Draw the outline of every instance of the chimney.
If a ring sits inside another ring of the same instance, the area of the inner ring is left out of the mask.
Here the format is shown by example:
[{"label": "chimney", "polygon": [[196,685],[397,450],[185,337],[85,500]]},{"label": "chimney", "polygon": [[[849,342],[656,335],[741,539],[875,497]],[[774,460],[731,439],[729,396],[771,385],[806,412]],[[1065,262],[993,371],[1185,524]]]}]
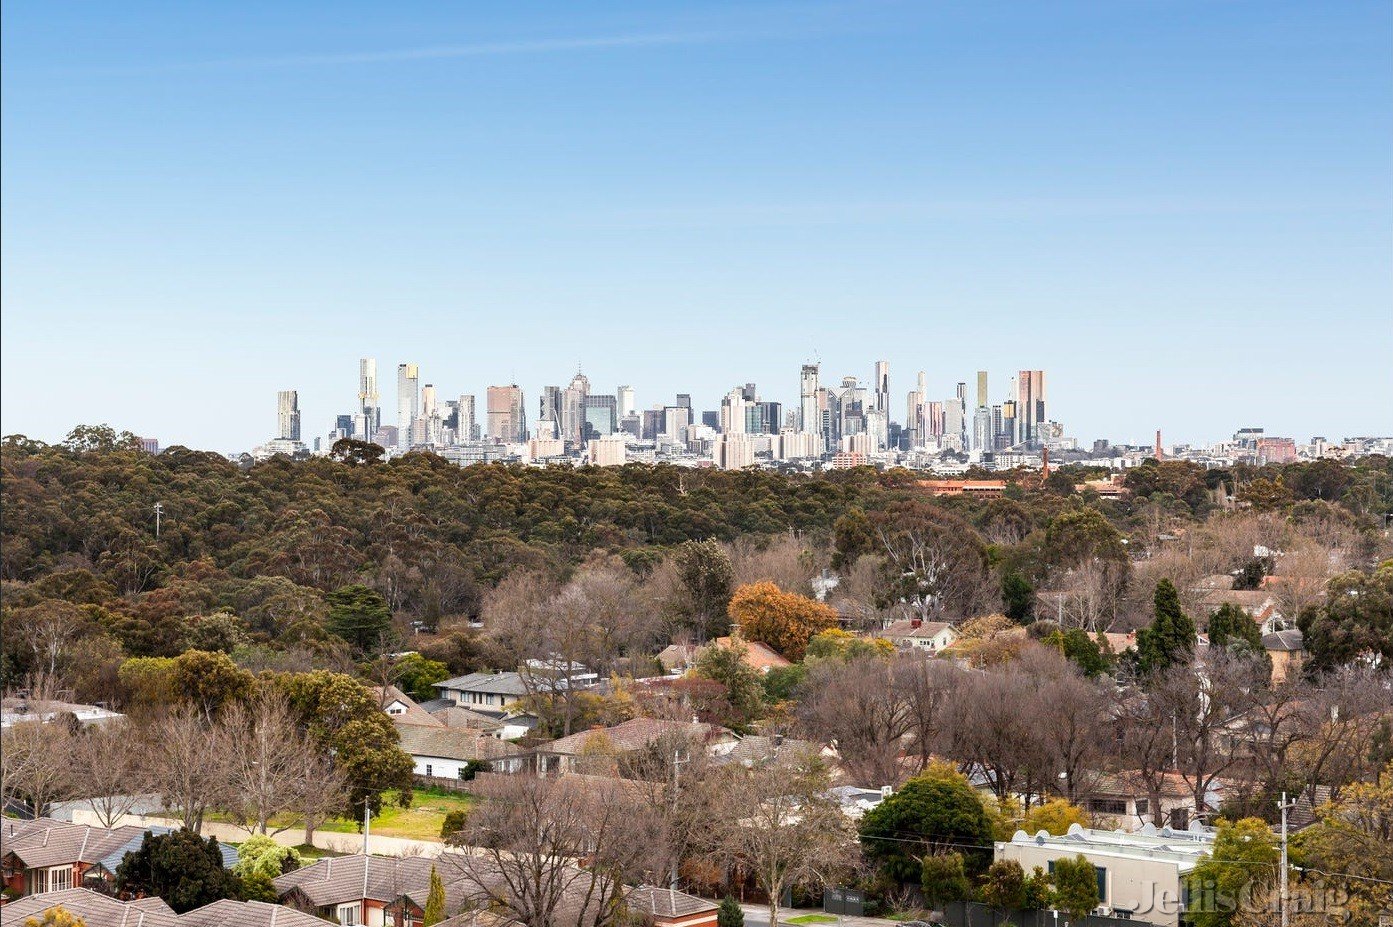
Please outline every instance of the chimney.
[{"label": "chimney", "polygon": [[923,623],[922,618],[916,617],[911,619],[911,626],[913,629],[917,629],[921,628]]},{"label": "chimney", "polygon": [[1155,437],[1155,458],[1159,461],[1163,459],[1162,444],[1162,434],[1160,429],[1157,429]]}]

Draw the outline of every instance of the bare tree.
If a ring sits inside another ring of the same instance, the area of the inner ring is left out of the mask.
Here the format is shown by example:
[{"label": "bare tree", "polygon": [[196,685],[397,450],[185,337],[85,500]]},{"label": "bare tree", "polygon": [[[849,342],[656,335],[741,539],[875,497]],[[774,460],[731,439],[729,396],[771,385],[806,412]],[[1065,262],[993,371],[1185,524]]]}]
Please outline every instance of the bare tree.
[{"label": "bare tree", "polygon": [[1175,744],[1168,710],[1162,702],[1139,690],[1133,690],[1124,694],[1114,708],[1114,723],[1118,732],[1117,740],[1119,759],[1124,767],[1121,774],[1126,781],[1145,790],[1148,797],[1148,807],[1152,823],[1158,827],[1164,824],[1161,805],[1167,774],[1171,770]]},{"label": "bare tree", "polygon": [[1057,771],[1066,798],[1073,802],[1090,791],[1097,781],[1102,753],[1102,735],[1106,729],[1106,697],[1098,684],[1084,678],[1075,670],[1045,682],[1040,692],[1038,721],[1054,762],[1050,771]]},{"label": "bare tree", "polygon": [[206,811],[223,803],[227,785],[227,762],[223,751],[216,747],[214,731],[197,706],[184,704],[176,707],[152,724],[148,730],[144,747],[147,760],[150,787],[161,795],[166,808],[178,811],[183,827],[200,833]]},{"label": "bare tree", "polygon": [[764,540],[751,536],[742,536],[728,546],[735,587],[762,581],[773,582],[786,592],[809,596],[813,594],[811,581],[823,564],[805,539],[790,531]]},{"label": "bare tree", "polygon": [[1304,781],[1307,798],[1314,803],[1317,786],[1324,785],[1337,797],[1342,787],[1352,782],[1371,778],[1378,753],[1368,748],[1387,715],[1393,676],[1388,670],[1365,666],[1344,667],[1321,678],[1304,707],[1304,717],[1310,725],[1309,738],[1295,745],[1291,751],[1291,767]]},{"label": "bare tree", "polygon": [[930,658],[923,654],[910,652],[896,656],[891,669],[893,687],[904,697],[908,739],[912,743],[918,771],[923,771],[932,759],[934,750],[941,745],[951,727],[950,701],[956,689],[962,682],[962,672],[948,662]]},{"label": "bare tree", "polygon": [[73,793],[72,752],[75,738],[69,727],[61,722],[47,722],[34,720],[19,722],[6,729],[0,737],[0,756],[3,760],[3,795],[8,800],[18,800],[36,817],[47,815],[51,802],[67,798]]},{"label": "bare tree", "polygon": [[704,855],[714,863],[751,875],[769,900],[769,927],[779,927],[779,904],[785,890],[798,885],[829,884],[838,872],[852,867],[856,860],[856,839],[849,819],[827,794],[828,780],[825,770],[812,766],[796,769],[773,765],[748,768],[732,764],[703,784],[712,791]]},{"label": "bare tree", "polygon": [[489,776],[478,779],[478,790],[486,800],[470,814],[465,828],[453,841],[469,846],[469,853],[450,856],[475,904],[503,914],[529,927],[615,927],[622,915],[626,879],[652,876],[650,854],[655,842],[653,820],[636,806],[632,793],[626,793],[623,780],[580,777]]},{"label": "bare tree", "polygon": [[101,826],[109,828],[116,826],[137,804],[146,790],[144,753],[133,725],[123,720],[109,722],[90,728],[74,739],[72,760],[73,790],[75,796],[85,799]]},{"label": "bare tree", "polygon": [[886,614],[881,599],[884,587],[884,559],[872,554],[863,554],[851,566],[840,571],[836,588],[829,595],[829,601],[841,615],[850,616],[859,630],[873,630],[882,627]]},{"label": "bare tree", "polygon": [[[220,805],[248,833],[276,833],[290,826],[290,814],[301,809],[308,793],[321,791],[322,785],[315,779],[317,750],[298,725],[296,717],[280,693],[269,689],[260,693],[249,702],[235,703],[225,711],[216,731],[216,748],[225,756],[227,781]],[[278,818],[282,823],[273,827],[273,820]]]},{"label": "bare tree", "polygon": [[1251,657],[1212,653],[1166,672],[1151,685],[1151,695],[1170,719],[1173,735],[1176,768],[1192,793],[1196,813],[1205,813],[1205,798],[1216,780],[1234,763],[1236,756],[1227,743],[1241,726],[1253,703],[1252,692],[1262,684],[1265,666]]},{"label": "bare tree", "polygon": [[900,760],[904,739],[912,727],[907,700],[896,686],[891,664],[879,656],[867,655],[846,661],[836,660],[823,661],[812,668],[803,687],[798,713],[802,725],[815,739],[834,742],[844,769],[854,783],[869,787],[898,786],[906,776]]},{"label": "bare tree", "polygon": [[320,751],[312,751],[307,757],[307,777],[316,787],[299,791],[297,805],[292,810],[299,815],[305,832],[305,842],[312,845],[316,829],[330,818],[341,812],[347,802],[348,788],[344,773],[335,764],[332,757]]}]

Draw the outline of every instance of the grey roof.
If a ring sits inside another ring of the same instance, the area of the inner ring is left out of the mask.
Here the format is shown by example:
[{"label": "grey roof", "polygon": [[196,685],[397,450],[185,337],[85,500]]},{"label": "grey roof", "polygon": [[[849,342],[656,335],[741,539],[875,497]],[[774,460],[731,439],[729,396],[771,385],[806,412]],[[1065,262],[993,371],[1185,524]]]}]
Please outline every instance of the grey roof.
[{"label": "grey roof", "polygon": [[747,735],[739,740],[730,751],[717,757],[720,763],[737,763],[753,765],[781,765],[795,766],[821,754],[822,747],[810,741],[753,735]]},{"label": "grey roof", "polygon": [[125,848],[134,841],[134,847],[138,847],[147,828],[134,825],[126,825],[111,829],[69,823],[46,818],[27,821],[5,820],[0,825],[0,856],[14,853],[26,868],[48,867],[79,862],[97,863],[119,849],[124,856]]},{"label": "grey roof", "polygon": [[[123,860],[126,854],[140,849],[146,832],[158,835],[171,833],[173,828],[152,825],[135,829],[139,832],[132,834],[124,844],[112,848],[107,854],[96,861],[95,865],[100,866],[113,873]],[[219,846],[223,867],[230,870],[238,861],[238,851],[236,847],[220,841]]]},{"label": "grey roof", "polygon": [[476,729],[461,728],[429,727],[406,723],[396,724],[401,749],[414,757],[431,757],[467,761],[499,759],[521,753],[521,749],[512,744],[502,741]]},{"label": "grey roof", "polygon": [[1264,649],[1274,651],[1304,651],[1304,639],[1303,632],[1298,629],[1290,629],[1273,632],[1262,636],[1262,642]]},{"label": "grey roof", "polygon": [[543,752],[572,755],[583,755],[591,745],[603,744],[619,753],[627,753],[643,749],[667,736],[680,737],[703,742],[718,735],[722,729],[715,726],[699,722],[670,721],[650,718],[636,718],[611,727],[584,731],[543,744],[539,749]]},{"label": "grey roof", "polygon": [[21,897],[0,907],[0,924],[21,926],[29,918],[41,919],[44,913],[54,907],[60,907],[82,919],[87,927],[178,927],[181,921],[162,899],[146,898],[137,901],[125,902],[85,888],[73,888],[65,890]]},{"label": "grey roof", "polygon": [[434,867],[445,884],[447,911],[459,911],[466,897],[463,875],[465,868],[456,855],[447,853],[437,858],[365,856],[361,853],[342,857],[329,857],[275,878],[274,883],[281,897],[297,889],[317,908],[367,899],[388,903],[405,896],[423,906],[429,890],[430,872]]},{"label": "grey roof", "polygon": [[648,885],[642,885],[631,890],[627,896],[628,903],[634,909],[656,918],[684,917],[717,910],[718,906],[715,902],[682,892]]},{"label": "grey roof", "polygon": [[178,924],[196,927],[324,927],[325,921],[313,915],[287,906],[256,901],[238,901],[223,899],[178,916]]},{"label": "grey roof", "polygon": [[486,731],[493,731],[503,727],[503,722],[497,717],[463,706],[443,700],[443,704],[437,708],[431,709],[432,716],[449,728],[476,729]]},{"label": "grey roof", "polygon": [[501,672],[499,673],[473,673],[451,678],[433,685],[441,691],[467,691],[521,697],[529,693],[518,672]]}]

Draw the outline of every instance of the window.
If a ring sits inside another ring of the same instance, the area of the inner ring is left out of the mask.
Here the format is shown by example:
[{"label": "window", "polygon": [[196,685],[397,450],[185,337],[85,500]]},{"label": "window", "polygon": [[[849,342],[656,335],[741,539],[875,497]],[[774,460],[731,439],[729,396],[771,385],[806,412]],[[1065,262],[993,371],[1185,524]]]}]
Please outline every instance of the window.
[{"label": "window", "polygon": [[1139,816],[1144,816],[1149,814],[1149,799],[1137,799],[1135,804],[1136,806],[1136,814]]},{"label": "window", "polygon": [[1121,815],[1126,813],[1126,804],[1125,800],[1113,798],[1095,798],[1089,801],[1089,809],[1098,814]]},{"label": "window", "polygon": [[1108,899],[1107,890],[1107,869],[1103,867],[1094,866],[1097,880],[1098,897],[1100,906],[1106,904]]},{"label": "window", "polygon": [[1189,809],[1182,807],[1171,809],[1169,817],[1170,821],[1170,826],[1175,829],[1184,829],[1188,827],[1189,821]]},{"label": "window", "polygon": [[433,766],[430,764],[425,764],[425,776],[429,777],[433,776]]},{"label": "window", "polygon": [[61,866],[52,868],[48,870],[48,892],[65,890],[71,887],[72,868],[68,866]]},{"label": "window", "polygon": [[48,891],[48,870],[42,869],[34,869],[29,871],[28,876],[29,885],[28,894],[40,894]]},{"label": "window", "polygon": [[357,902],[352,904],[340,905],[337,909],[337,916],[340,923],[346,927],[355,927],[361,923],[360,916],[360,906]]}]

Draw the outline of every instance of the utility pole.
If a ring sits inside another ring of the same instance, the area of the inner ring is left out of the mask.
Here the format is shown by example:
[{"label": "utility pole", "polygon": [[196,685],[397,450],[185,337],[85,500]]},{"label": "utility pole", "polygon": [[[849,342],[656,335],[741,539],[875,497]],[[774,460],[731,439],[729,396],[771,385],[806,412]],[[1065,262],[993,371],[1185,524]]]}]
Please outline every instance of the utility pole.
[{"label": "utility pole", "polygon": [[[671,812],[675,817],[677,809],[680,767],[690,760],[681,758],[680,751],[675,749],[673,753],[673,768]],[[675,892],[678,890],[679,877],[678,866],[679,861],[678,855],[674,854],[671,864],[669,876],[670,889]]]},{"label": "utility pole", "polygon": [[161,521],[161,517],[163,513],[162,503],[158,502],[154,506],[154,511],[156,519],[156,538],[160,538]]},{"label": "utility pole", "polygon": [[365,799],[363,831],[363,853],[366,859],[369,853],[370,821],[370,806]]},{"label": "utility pole", "polygon": [[1281,816],[1280,901],[1280,911],[1281,927],[1289,927],[1288,844],[1288,810],[1295,804],[1289,805],[1287,801],[1287,793],[1282,791],[1280,807]]}]

